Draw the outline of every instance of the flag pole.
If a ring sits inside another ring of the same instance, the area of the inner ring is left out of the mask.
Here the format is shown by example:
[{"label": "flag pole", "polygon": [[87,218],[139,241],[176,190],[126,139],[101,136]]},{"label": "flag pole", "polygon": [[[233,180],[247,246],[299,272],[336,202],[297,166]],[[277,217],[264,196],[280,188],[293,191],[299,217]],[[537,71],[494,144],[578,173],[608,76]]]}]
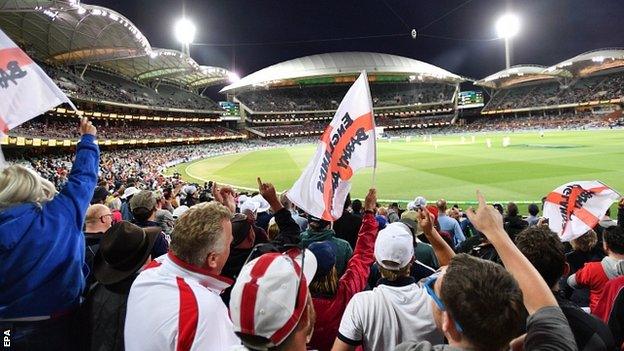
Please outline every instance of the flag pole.
[{"label": "flag pole", "polygon": [[375,117],[374,113],[371,93],[366,70],[361,70],[361,74],[365,76],[366,86],[367,87],[368,99],[370,103],[371,119],[372,117],[373,127],[372,133],[374,140],[374,154],[375,152],[374,160],[374,164],[372,173],[371,188],[375,188],[376,176],[377,161],[376,134],[377,134],[376,129]]}]

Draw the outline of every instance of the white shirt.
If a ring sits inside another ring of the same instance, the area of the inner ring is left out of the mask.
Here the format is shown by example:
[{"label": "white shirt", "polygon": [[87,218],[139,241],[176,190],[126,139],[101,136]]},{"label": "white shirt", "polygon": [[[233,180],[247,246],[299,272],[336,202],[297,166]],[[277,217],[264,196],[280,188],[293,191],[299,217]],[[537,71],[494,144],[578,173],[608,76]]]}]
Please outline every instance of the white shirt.
[{"label": "white shirt", "polygon": [[169,253],[158,258],[147,267],[136,279],[132,285],[128,299],[124,333],[125,349],[129,351],[186,350],[227,350],[236,345],[240,345],[240,341],[236,335],[226,307],[219,294],[232,283],[228,280],[211,274],[188,264]]},{"label": "white shirt", "polygon": [[432,300],[425,290],[412,281],[402,286],[393,286],[382,284],[372,290],[358,293],[349,301],[340,323],[338,339],[353,345],[360,343],[365,351],[380,350],[394,350],[396,346],[405,341],[428,341],[435,345],[443,343],[443,335],[437,330],[432,313]]}]

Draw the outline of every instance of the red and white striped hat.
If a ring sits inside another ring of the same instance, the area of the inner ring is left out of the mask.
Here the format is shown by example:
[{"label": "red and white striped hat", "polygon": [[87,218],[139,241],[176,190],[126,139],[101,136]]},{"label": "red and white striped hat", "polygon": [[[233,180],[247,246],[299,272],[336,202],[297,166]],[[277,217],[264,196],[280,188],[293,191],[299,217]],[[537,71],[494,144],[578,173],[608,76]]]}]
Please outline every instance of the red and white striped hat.
[{"label": "red and white striped hat", "polygon": [[[242,269],[232,289],[230,303],[230,311],[235,330],[238,333],[264,337],[270,341],[270,347],[280,345],[294,330],[305,310],[309,292],[307,287],[312,280],[317,268],[317,262],[313,253],[306,249],[305,254],[299,249],[295,249],[282,253],[267,253],[247,263]],[[303,261],[303,275],[300,269]]]}]

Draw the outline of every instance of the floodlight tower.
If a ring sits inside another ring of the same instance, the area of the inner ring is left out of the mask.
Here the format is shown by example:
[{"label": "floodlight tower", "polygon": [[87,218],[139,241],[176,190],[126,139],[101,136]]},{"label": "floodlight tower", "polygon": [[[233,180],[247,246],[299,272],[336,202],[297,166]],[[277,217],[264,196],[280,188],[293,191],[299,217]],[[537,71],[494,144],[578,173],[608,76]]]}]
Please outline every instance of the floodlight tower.
[{"label": "floodlight tower", "polygon": [[508,13],[503,15],[497,20],[495,25],[497,36],[505,41],[505,54],[506,68],[508,69],[510,66],[510,49],[512,42],[512,38],[517,35],[520,29],[520,22],[519,18],[515,15],[511,13]]},{"label": "floodlight tower", "polygon": [[193,41],[196,33],[196,28],[192,21],[187,18],[183,17],[177,21],[174,27],[174,34],[176,38],[182,45],[182,51],[190,56],[190,45]]}]

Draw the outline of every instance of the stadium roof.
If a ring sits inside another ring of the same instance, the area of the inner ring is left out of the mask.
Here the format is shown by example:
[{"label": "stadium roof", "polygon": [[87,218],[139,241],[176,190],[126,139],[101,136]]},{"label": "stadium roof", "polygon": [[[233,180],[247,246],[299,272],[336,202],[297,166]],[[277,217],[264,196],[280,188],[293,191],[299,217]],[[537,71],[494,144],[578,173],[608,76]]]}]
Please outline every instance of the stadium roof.
[{"label": "stadium roof", "polygon": [[583,77],[588,76],[597,72],[617,68],[624,67],[624,49],[620,48],[607,48],[605,49],[600,49],[587,52],[581,54],[550,67],[545,70],[549,72],[555,72],[564,71],[576,76]]},{"label": "stadium roof", "polygon": [[552,80],[556,79],[559,76],[564,76],[566,72],[547,72],[545,66],[533,65],[517,65],[493,74],[480,80],[475,82],[475,85],[491,88],[498,89],[529,82]]},{"label": "stadium roof", "polygon": [[99,66],[119,73],[127,77],[140,81],[160,80],[192,87],[198,87],[221,83],[227,81],[230,73],[228,70],[217,67],[201,66],[189,56],[179,51],[174,50],[153,48],[147,55],[123,59],[105,61],[97,64]]},{"label": "stadium roof", "polygon": [[377,73],[413,75],[441,81],[458,82],[465,81],[462,77],[430,64],[413,59],[389,54],[366,52],[336,52],[307,56],[279,63],[265,68],[244,77],[237,82],[223,88],[220,92],[230,92],[235,90],[268,85],[280,81],[300,78],[358,74],[361,70],[366,70],[370,76]]},{"label": "stadium roof", "polygon": [[21,44],[30,55],[44,61],[59,64],[93,64],[110,70],[129,78],[144,82],[156,79],[162,80],[192,88],[196,88],[226,82],[230,73],[226,69],[215,67],[201,66],[190,57],[178,51],[172,50],[152,48],[147,39],[133,23],[117,12],[100,6],[81,4],[77,1],[41,0],[0,0],[0,28],[16,41]]}]

